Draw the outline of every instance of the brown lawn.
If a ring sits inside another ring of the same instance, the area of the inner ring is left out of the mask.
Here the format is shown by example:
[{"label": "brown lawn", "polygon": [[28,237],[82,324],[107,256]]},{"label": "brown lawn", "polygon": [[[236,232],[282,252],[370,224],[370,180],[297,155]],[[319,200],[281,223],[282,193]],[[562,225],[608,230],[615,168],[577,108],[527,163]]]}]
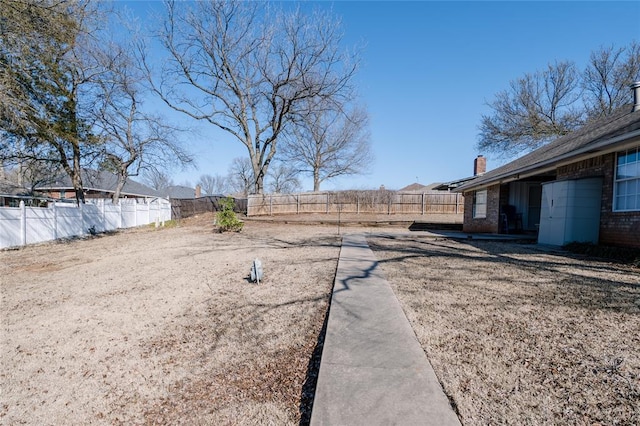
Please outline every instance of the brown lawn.
[{"label": "brown lawn", "polygon": [[[309,420],[317,364],[318,343],[338,260],[340,239],[336,225],[328,226],[247,222],[242,233],[215,234],[211,215],[206,215],[167,229],[142,228],[83,240],[39,245],[0,253],[1,326],[0,424],[295,424]],[[602,262],[581,260],[523,245],[469,241],[459,242],[423,238],[418,233],[402,237],[395,229],[396,236],[370,238],[370,242],[415,331],[464,424],[640,424],[640,275],[637,270]],[[248,281],[250,264],[257,256],[264,262],[265,280],[259,286]],[[389,232],[382,228],[341,228],[341,232]]]},{"label": "brown lawn", "polygon": [[[242,233],[213,233],[213,216],[205,216],[170,229],[145,228],[84,240],[27,247],[20,250],[0,252],[2,332],[0,386],[0,424],[296,424],[310,412],[309,386],[305,386],[309,363],[323,323],[339,253],[339,237],[335,228],[283,226],[248,223]],[[260,286],[247,281],[253,258],[260,257],[266,273]]]},{"label": "brown lawn", "polygon": [[534,246],[499,242],[465,241],[461,242],[414,237],[370,238],[370,244],[405,311],[447,394],[454,403],[464,425],[508,424],[540,424],[621,425],[640,424],[640,271],[611,263],[582,260],[556,252],[544,252]]}]

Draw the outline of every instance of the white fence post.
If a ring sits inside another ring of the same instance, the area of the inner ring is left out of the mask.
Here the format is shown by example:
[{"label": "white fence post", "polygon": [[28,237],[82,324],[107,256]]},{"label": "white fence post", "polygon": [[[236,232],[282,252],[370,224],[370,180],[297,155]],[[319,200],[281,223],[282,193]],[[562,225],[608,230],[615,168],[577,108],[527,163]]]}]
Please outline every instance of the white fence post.
[{"label": "white fence post", "polygon": [[81,235],[83,235],[87,233],[88,227],[86,226],[87,224],[85,221],[84,207],[84,203],[82,202],[81,201],[78,205],[78,208],[80,212],[81,221],[82,225]]},{"label": "white fence post", "polygon": [[52,203],[52,207],[54,219],[54,239],[57,240],[58,238],[58,213],[57,204],[54,200]]},{"label": "white fence post", "polygon": [[20,209],[20,238],[21,244],[22,246],[26,245],[27,228],[26,219],[26,206],[24,200],[21,200],[19,205]]},{"label": "white fence post", "polygon": [[122,205],[123,203],[119,201],[117,205],[118,214],[117,227],[119,229],[121,229],[123,224],[123,220],[122,216],[123,214],[122,209]]},{"label": "white fence post", "polygon": [[107,231],[106,227],[107,227],[106,219],[106,215],[105,208],[106,201],[105,199],[101,199],[101,206],[102,226],[102,231]]}]

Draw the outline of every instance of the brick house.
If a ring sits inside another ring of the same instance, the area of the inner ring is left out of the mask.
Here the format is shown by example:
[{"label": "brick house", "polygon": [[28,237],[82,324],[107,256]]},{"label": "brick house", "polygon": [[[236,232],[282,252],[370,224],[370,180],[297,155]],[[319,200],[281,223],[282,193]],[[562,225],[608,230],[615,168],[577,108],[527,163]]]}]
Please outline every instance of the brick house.
[{"label": "brick house", "polygon": [[640,247],[640,82],[631,86],[634,90],[634,105],[620,109],[612,115],[593,122],[503,166],[485,173],[455,190],[465,195],[464,232],[493,233],[537,232],[539,244],[563,245],[573,241],[632,247]]}]

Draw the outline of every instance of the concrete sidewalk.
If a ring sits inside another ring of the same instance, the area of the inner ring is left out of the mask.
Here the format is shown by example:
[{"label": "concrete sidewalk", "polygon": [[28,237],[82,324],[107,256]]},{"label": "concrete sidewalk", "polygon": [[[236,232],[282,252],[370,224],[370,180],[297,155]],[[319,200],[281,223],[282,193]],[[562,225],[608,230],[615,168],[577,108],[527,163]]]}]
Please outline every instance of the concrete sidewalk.
[{"label": "concrete sidewalk", "polygon": [[382,275],[376,259],[363,235],[347,235],[343,240],[333,292],[311,420],[311,425],[461,425],[448,401],[391,288]]}]

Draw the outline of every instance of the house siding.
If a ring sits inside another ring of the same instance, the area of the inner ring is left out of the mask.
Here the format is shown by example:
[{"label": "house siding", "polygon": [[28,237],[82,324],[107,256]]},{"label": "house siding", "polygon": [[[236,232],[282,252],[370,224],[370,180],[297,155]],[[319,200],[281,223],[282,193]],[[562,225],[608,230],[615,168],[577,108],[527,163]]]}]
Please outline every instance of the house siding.
[{"label": "house siding", "polygon": [[603,182],[599,240],[599,244],[640,248],[640,212],[613,212],[615,154],[612,153],[588,159],[557,168],[557,175],[559,180],[570,179],[578,179],[590,177],[603,177]]},{"label": "house siding", "polygon": [[485,218],[473,218],[473,191],[464,193],[465,206],[464,211],[463,231],[473,233],[498,233],[499,229],[499,216],[500,194],[500,184],[487,187],[487,212]]}]

